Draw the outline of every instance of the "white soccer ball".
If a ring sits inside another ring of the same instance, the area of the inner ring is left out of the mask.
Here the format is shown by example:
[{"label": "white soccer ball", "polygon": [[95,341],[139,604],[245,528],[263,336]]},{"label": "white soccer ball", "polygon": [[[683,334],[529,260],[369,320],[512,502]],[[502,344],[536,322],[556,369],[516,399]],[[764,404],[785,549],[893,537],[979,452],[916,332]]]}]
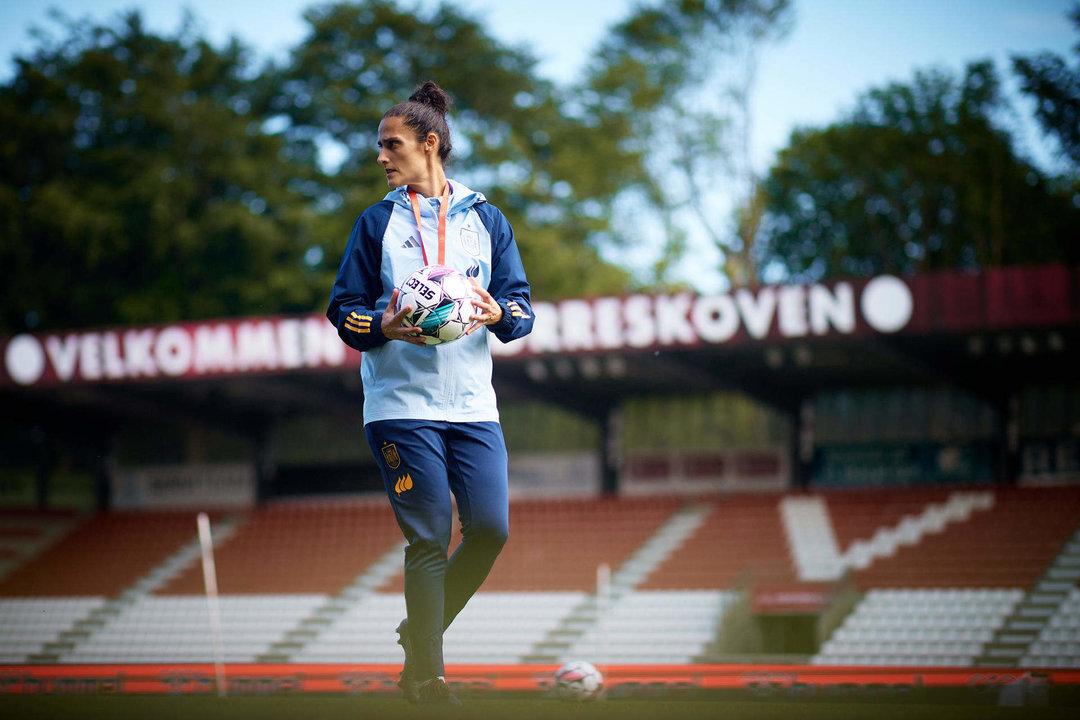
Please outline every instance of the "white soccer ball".
[{"label": "white soccer ball", "polygon": [[560,700],[580,702],[597,700],[603,689],[603,676],[591,663],[581,660],[568,662],[558,669],[555,675],[555,693]]},{"label": "white soccer ball", "polygon": [[469,318],[476,310],[471,300],[480,298],[473,290],[468,278],[453,268],[441,265],[426,265],[408,276],[401,285],[395,310],[399,311],[408,305],[414,308],[404,317],[403,324],[420,327],[422,339],[430,346],[459,339],[473,322]]}]

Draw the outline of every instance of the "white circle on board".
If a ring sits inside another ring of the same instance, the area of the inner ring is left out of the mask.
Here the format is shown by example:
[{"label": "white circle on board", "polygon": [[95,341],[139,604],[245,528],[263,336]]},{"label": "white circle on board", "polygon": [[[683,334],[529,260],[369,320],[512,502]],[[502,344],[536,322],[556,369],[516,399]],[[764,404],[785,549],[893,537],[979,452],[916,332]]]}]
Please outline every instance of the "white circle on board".
[{"label": "white circle on board", "polygon": [[913,298],[910,288],[899,278],[886,275],[873,278],[865,287],[860,298],[860,305],[864,319],[875,330],[885,333],[895,332],[906,326],[913,314]]},{"label": "white circle on board", "polygon": [[5,362],[8,375],[17,383],[23,385],[29,385],[38,381],[44,373],[45,367],[45,354],[40,342],[34,337],[30,335],[18,335],[8,345],[5,352]]}]

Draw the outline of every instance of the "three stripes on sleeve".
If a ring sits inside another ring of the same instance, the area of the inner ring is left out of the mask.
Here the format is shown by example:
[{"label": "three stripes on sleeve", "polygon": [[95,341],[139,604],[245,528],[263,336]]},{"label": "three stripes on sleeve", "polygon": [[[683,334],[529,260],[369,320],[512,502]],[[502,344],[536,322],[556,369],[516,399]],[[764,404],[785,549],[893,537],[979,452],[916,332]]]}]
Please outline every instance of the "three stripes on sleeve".
[{"label": "three stripes on sleeve", "polygon": [[349,314],[344,323],[344,327],[349,330],[359,333],[366,333],[370,332],[370,328],[371,316],[367,315],[360,315],[354,311]]}]

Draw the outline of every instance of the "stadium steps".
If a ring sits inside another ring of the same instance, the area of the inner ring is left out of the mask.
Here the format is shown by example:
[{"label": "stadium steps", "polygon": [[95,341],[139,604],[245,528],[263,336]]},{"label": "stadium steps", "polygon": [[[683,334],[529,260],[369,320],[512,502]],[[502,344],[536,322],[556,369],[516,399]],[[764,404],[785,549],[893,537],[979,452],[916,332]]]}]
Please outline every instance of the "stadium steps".
[{"label": "stadium steps", "polygon": [[989,492],[954,492],[942,503],[929,503],[917,514],[906,515],[894,526],[879,527],[868,540],[855,540],[844,552],[839,549],[826,500],[819,496],[805,497],[789,496],[780,501],[780,509],[792,556],[801,581],[837,581],[846,571],[866,569],[877,559],[895,555],[899,546],[915,546],[928,534],[941,532],[947,524],[967,521],[973,512],[993,508],[995,495]]},{"label": "stadium steps", "polygon": [[617,603],[622,595],[639,585],[700,527],[713,508],[711,503],[688,503],[677,511],[611,575],[609,592],[606,598],[595,592],[588,595],[554,626],[520,661],[526,664],[556,663],[597,624],[601,616]]},{"label": "stadium steps", "polygon": [[0,598],[0,664],[26,664],[27,656],[40,650],[44,642],[56,638],[58,634],[74,627],[76,622],[88,617],[91,612],[104,604],[106,598],[94,596],[76,597],[14,597]]},{"label": "stadium steps", "polygon": [[584,657],[595,664],[644,663],[679,664],[697,662],[707,650],[710,640],[719,633],[721,619],[738,598],[737,592],[725,590],[631,590],[623,593],[607,612],[602,612],[595,622],[559,658],[560,663]]},{"label": "stadium steps", "polygon": [[[104,629],[114,619],[118,617],[139,598],[148,595],[182,571],[202,554],[197,534],[190,540],[114,598],[107,599],[103,605],[90,611],[87,615],[74,621],[69,629],[60,632],[54,640],[44,643],[40,649],[27,657],[27,664],[54,664],[59,662],[63,656],[75,650],[79,644],[88,640],[96,633]],[[213,539],[215,546],[219,546],[235,533],[241,522],[240,517],[227,517],[218,521],[213,528]]]},{"label": "stadium steps", "polygon": [[1080,579],[1080,527],[1078,527],[1036,583],[1027,593],[984,649],[984,653],[977,659],[976,664],[983,667],[1017,667],[1066,600]]},{"label": "stadium steps", "polygon": [[88,517],[86,513],[68,513],[54,512],[43,515],[31,514],[25,517],[16,513],[4,513],[0,518],[0,580],[15,570],[33,559],[71,531]]},{"label": "stadium steps", "polygon": [[985,652],[986,644],[995,637],[995,631],[1002,627],[1026,594],[1019,588],[910,588],[906,589],[876,589],[868,591],[852,612],[848,614],[811,660],[814,665],[877,665],[970,667]]},{"label": "stadium steps", "polygon": [[[131,587],[121,593],[122,598],[130,600],[156,592],[200,558],[201,548],[198,536],[189,542],[135,582]],[[240,516],[232,516],[219,519],[212,527],[211,534],[213,545],[218,548],[236,534],[243,522]]]},{"label": "stadium steps", "polygon": [[1023,668],[1080,668],[1080,587],[1075,586],[1069,589],[1067,598],[1039,632],[1038,638],[1029,647],[1019,664]]},{"label": "stadium steps", "polygon": [[756,493],[718,497],[710,514],[696,532],[651,574],[638,589],[644,590],[705,589],[727,589],[744,587],[749,578],[758,583],[788,585],[797,581],[778,505],[779,496],[775,494]]},{"label": "stadium steps", "polygon": [[346,614],[350,606],[362,601],[401,569],[401,559],[406,543],[402,542],[395,545],[381,556],[336,596],[331,597],[305,617],[293,628],[287,631],[281,640],[272,644],[266,652],[256,657],[256,662],[275,663],[289,662],[291,658],[333,626],[336,621]]}]

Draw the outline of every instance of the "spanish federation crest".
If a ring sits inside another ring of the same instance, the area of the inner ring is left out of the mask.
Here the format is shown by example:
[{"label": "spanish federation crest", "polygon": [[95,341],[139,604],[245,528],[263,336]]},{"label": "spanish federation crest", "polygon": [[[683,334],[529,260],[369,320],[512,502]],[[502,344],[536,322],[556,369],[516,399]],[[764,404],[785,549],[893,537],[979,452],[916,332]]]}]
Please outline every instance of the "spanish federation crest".
[{"label": "spanish federation crest", "polygon": [[391,443],[382,446],[381,451],[383,458],[387,465],[391,470],[396,469],[399,467],[401,461],[395,444]]},{"label": "spanish federation crest", "polygon": [[462,228],[460,234],[460,242],[463,249],[471,255],[475,257],[479,256],[480,252],[479,235],[477,231],[467,228]]}]

